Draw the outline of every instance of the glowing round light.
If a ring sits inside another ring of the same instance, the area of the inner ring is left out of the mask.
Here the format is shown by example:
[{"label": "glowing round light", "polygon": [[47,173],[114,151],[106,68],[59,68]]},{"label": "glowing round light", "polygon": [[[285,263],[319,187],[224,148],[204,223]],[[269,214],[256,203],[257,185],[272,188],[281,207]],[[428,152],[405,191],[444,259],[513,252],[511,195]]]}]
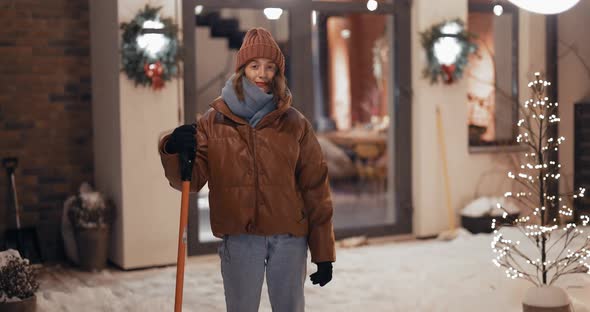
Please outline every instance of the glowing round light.
[{"label": "glowing round light", "polygon": [[[162,34],[156,33],[146,33],[138,36],[136,40],[138,45],[141,49],[145,50],[149,56],[154,57],[171,41]],[[143,23],[142,26],[145,29],[163,29],[165,25],[158,20],[148,20]]]},{"label": "glowing round light", "polygon": [[279,8],[265,8],[263,12],[264,12],[265,16],[270,20],[278,20],[282,14],[283,10]]},{"label": "glowing round light", "polygon": [[497,5],[494,5],[493,9],[493,13],[497,16],[501,16],[503,13],[503,6],[499,4],[495,4]]},{"label": "glowing round light", "polygon": [[440,64],[447,65],[453,64],[457,59],[461,51],[461,46],[456,38],[448,37],[444,37],[436,41],[433,48],[435,57],[437,58]]},{"label": "glowing round light", "polygon": [[367,8],[369,11],[373,11],[377,9],[378,5],[378,2],[375,0],[368,0],[367,3]]},{"label": "glowing round light", "polygon": [[140,48],[145,50],[151,57],[154,57],[171,41],[162,34],[147,33],[147,34],[141,35],[137,37],[137,43]]},{"label": "glowing round light", "polygon": [[543,14],[557,14],[568,10],[577,4],[580,0],[509,0],[510,2],[523,9],[529,11],[536,13]]},{"label": "glowing round light", "polygon": [[197,5],[195,8],[195,15],[197,15],[201,14],[201,13],[203,10],[203,5]]},{"label": "glowing round light", "polygon": [[349,29],[343,29],[341,32],[341,37],[345,39],[346,39],[350,38],[351,32]]}]

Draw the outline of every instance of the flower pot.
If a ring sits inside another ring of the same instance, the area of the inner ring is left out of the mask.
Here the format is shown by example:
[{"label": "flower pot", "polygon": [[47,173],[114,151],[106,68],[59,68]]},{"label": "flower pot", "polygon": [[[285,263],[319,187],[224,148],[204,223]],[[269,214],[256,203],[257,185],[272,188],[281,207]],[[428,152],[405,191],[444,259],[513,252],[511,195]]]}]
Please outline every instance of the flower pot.
[{"label": "flower pot", "polygon": [[105,268],[107,263],[109,246],[109,229],[108,225],[103,227],[85,229],[87,228],[81,228],[76,230],[76,241],[78,250],[79,264],[80,268],[87,271],[101,270]]},{"label": "flower pot", "polygon": [[37,302],[35,294],[34,296],[18,301],[8,302],[0,302],[0,311],[5,312],[32,312],[36,311]]},{"label": "flower pot", "polygon": [[[462,227],[466,229],[470,232],[474,234],[483,233],[492,233],[493,229],[491,227],[493,219],[501,220],[503,218],[500,216],[485,216],[475,217],[465,216],[461,216],[461,223]],[[506,221],[511,222],[518,218],[519,214],[509,214]]]},{"label": "flower pot", "polygon": [[567,294],[563,289],[553,286],[543,286],[539,287],[531,287],[526,292],[523,301],[523,312],[571,312],[569,296]]}]

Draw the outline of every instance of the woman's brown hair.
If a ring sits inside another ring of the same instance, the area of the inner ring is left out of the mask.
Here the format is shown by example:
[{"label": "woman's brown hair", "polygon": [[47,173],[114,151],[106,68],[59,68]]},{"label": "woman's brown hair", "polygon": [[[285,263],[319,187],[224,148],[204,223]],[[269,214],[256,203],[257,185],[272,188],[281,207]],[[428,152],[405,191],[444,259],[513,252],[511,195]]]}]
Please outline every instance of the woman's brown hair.
[{"label": "woman's brown hair", "polygon": [[[275,74],[270,84],[271,93],[273,94],[276,103],[285,102],[290,95],[290,91],[288,87],[286,78],[282,72],[277,68]],[[245,67],[251,62],[248,62],[241,67],[235,75],[233,81],[233,86],[237,96],[240,101],[244,101],[244,93],[243,88],[242,81],[245,77]]]}]

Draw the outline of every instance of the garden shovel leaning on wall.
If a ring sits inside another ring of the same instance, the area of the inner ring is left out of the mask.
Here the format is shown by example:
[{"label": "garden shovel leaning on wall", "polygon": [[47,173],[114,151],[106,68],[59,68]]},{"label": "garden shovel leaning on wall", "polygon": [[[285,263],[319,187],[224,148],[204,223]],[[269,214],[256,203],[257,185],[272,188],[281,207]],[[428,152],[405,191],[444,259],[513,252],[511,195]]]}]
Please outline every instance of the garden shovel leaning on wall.
[{"label": "garden shovel leaning on wall", "polygon": [[190,187],[193,163],[195,156],[195,152],[181,152],[179,156],[181,176],[182,185],[180,222],[179,231],[177,265],[176,279],[175,302],[174,312],[178,312],[182,311],[183,284],[184,276],[184,271],[186,255],[187,235],[188,212]]},{"label": "garden shovel leaning on wall", "polygon": [[18,159],[11,157],[9,158],[3,158],[2,163],[6,169],[9,180],[9,194],[8,199],[12,203],[7,206],[12,206],[15,213],[16,225],[16,229],[9,229],[5,234],[5,249],[14,249],[19,251],[21,257],[28,259],[32,263],[38,263],[42,261],[37,230],[33,227],[22,228],[20,220],[20,210],[16,188],[15,175],[15,171],[18,165]]},{"label": "garden shovel leaning on wall", "polygon": [[445,140],[444,129],[442,122],[441,112],[438,105],[436,108],[436,118],[438,138],[442,163],[446,203],[446,205],[448,216],[448,220],[449,230],[440,233],[437,238],[441,240],[445,240],[447,241],[452,240],[456,238],[458,234],[456,226],[455,217],[455,213],[452,206],[450,186],[450,182],[448,170],[448,165]]}]

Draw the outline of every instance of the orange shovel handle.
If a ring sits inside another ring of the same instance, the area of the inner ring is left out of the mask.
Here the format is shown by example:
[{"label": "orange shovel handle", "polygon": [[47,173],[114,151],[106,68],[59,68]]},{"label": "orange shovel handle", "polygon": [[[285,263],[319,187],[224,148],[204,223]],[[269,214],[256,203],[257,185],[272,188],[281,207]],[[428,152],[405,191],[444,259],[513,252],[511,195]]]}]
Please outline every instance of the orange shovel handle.
[{"label": "orange shovel handle", "polygon": [[181,204],[180,223],[179,230],[178,249],[177,262],[176,283],[175,306],[174,312],[178,312],[182,311],[183,285],[186,254],[186,248],[187,240],[186,233],[188,213],[190,183],[191,181],[182,181],[182,193]]},{"label": "orange shovel handle", "polygon": [[[175,312],[179,312],[182,311],[183,284],[184,278],[184,273],[186,254],[188,213],[190,186],[192,175],[193,162],[195,158],[195,152],[182,152],[179,154],[180,172],[182,184],[181,193],[181,207],[179,231],[178,244],[177,265],[176,282],[175,305]],[[192,125],[196,128],[195,124]]]}]

